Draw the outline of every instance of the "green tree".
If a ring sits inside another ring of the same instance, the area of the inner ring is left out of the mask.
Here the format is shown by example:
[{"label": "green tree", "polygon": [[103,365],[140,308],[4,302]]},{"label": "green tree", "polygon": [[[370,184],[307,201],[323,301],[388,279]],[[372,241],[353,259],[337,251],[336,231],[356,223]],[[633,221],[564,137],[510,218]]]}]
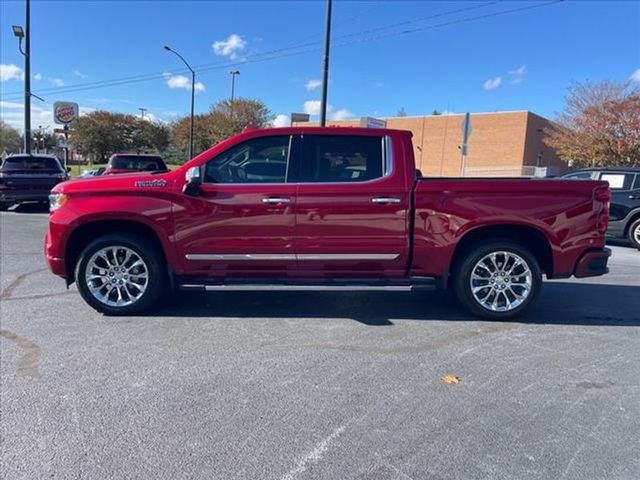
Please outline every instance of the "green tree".
[{"label": "green tree", "polygon": [[[194,119],[194,154],[198,154],[225,139],[240,132],[246,127],[251,126],[257,128],[263,128],[269,125],[272,118],[271,112],[262,101],[255,99],[240,98],[233,101],[227,100],[221,101],[213,105],[207,114],[197,115]],[[189,134],[189,117],[184,117],[172,124],[172,141],[177,148],[184,151],[188,150]]]},{"label": "green tree", "polygon": [[587,82],[570,84],[565,101],[565,108],[557,117],[554,127],[545,132],[544,142],[556,150],[561,158],[576,167],[628,166],[640,166],[640,86],[627,82],[604,81],[597,83]]},{"label": "green tree", "polygon": [[436,109],[434,109],[431,115],[437,116],[442,115],[442,113]]},{"label": "green tree", "polygon": [[398,110],[397,115],[397,117],[406,117],[407,115],[407,114],[404,107],[402,107]]},{"label": "green tree", "polygon": [[19,131],[3,121],[0,121],[0,153],[5,151],[8,153],[16,153],[20,151],[23,143],[22,136]]},{"label": "green tree", "polygon": [[170,140],[170,130],[168,126],[157,122],[151,122],[128,114],[116,113],[104,111],[95,111],[81,117],[74,123],[70,137],[70,141],[73,147],[104,161],[111,154],[117,152],[134,152],[163,151],[168,147]]}]

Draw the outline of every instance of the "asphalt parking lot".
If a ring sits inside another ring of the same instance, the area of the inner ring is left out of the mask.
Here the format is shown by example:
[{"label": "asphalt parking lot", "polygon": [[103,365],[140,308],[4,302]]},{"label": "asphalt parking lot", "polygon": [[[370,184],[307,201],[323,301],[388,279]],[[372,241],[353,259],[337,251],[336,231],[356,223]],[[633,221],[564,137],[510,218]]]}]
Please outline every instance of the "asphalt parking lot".
[{"label": "asphalt parking lot", "polygon": [[[86,306],[73,287],[67,291],[62,281],[47,272],[41,251],[48,215],[34,206],[0,214],[1,241],[0,304],[2,479],[73,478],[260,479],[640,479],[640,252],[625,246],[613,246],[610,275],[585,281],[548,281],[536,306],[523,318],[509,323],[478,321],[464,312],[447,293],[236,293],[183,294],[175,301],[142,317],[106,318]],[[461,384],[446,384],[439,379],[447,374],[460,376]]]}]

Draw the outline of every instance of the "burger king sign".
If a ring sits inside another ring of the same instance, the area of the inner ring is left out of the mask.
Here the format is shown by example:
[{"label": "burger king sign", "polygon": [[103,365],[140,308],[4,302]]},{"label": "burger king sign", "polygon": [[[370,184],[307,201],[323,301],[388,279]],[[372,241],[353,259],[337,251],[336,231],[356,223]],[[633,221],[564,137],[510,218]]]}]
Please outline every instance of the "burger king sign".
[{"label": "burger king sign", "polygon": [[67,125],[75,121],[78,117],[79,108],[77,103],[69,102],[63,102],[59,101],[54,103],[54,123],[62,125]]}]

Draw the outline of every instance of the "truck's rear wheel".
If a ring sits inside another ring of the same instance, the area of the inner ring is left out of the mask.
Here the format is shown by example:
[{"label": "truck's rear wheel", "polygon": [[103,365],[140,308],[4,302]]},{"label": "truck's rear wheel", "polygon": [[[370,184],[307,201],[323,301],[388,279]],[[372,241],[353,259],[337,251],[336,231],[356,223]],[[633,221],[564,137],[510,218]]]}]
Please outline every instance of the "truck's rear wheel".
[{"label": "truck's rear wheel", "polygon": [[162,259],[154,245],[140,236],[125,234],[111,234],[99,238],[90,243],[81,253],[76,266],[75,277],[80,294],[86,302],[99,312],[114,315],[123,315],[136,313],[148,308],[157,302],[163,289],[165,272]]},{"label": "truck's rear wheel", "polygon": [[518,315],[530,305],[541,289],[542,277],[539,265],[534,256],[525,248],[515,243],[505,241],[482,243],[471,249],[461,261],[454,272],[454,284],[456,293],[460,301],[474,314],[489,319],[504,319]]}]

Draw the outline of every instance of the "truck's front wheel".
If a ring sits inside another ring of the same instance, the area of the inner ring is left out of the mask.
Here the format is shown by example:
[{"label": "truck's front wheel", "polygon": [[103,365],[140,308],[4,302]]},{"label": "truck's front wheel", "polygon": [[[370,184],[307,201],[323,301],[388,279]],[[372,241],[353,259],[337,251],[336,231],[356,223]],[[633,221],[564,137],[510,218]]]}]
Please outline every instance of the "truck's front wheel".
[{"label": "truck's front wheel", "polygon": [[156,303],[162,292],[164,276],[163,262],[154,245],[142,237],[126,234],[113,234],[101,237],[88,244],[80,255],[76,266],[75,277],[79,292],[85,301],[99,312],[114,315],[123,315],[136,313],[146,309]]},{"label": "truck's front wheel", "polygon": [[474,314],[489,319],[504,319],[517,315],[527,308],[539,293],[542,285],[542,277],[539,265],[534,256],[525,248],[515,243],[507,242],[487,242],[472,248],[461,261],[454,272],[454,282],[456,293],[460,301]]}]

